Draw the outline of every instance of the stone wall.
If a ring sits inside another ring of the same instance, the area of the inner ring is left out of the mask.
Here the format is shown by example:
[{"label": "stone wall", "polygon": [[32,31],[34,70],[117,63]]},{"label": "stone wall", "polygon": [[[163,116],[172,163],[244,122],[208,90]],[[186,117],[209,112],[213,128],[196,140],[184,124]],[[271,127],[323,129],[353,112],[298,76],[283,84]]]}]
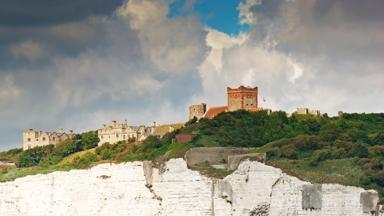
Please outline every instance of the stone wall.
[{"label": "stone wall", "polygon": [[245,86],[241,86],[238,88],[234,89],[227,87],[228,106],[228,110],[230,111],[234,111],[242,109],[249,110],[256,110],[258,107],[258,87],[253,88],[243,87]]},{"label": "stone wall", "polygon": [[[62,215],[81,216],[137,215],[144,216],[181,216],[197,215],[218,216],[239,215],[276,216],[367,216],[372,214],[366,211],[377,208],[377,193],[373,191],[366,191],[361,188],[329,184],[314,186],[309,183],[287,175],[279,169],[259,163],[246,160],[241,163],[236,171],[222,180],[209,178],[187,168],[186,162],[182,159],[171,159],[160,169],[153,167],[151,162],[136,162],[117,164],[102,164],[87,170],[74,170],[67,172],[56,172],[46,175],[38,175],[21,178],[12,182],[0,183],[0,215],[13,216],[58,216]],[[382,212],[377,214],[383,216]]]},{"label": "stone wall", "polygon": [[204,103],[200,103],[202,104],[198,104],[189,106],[189,120],[193,119],[195,117],[198,119],[202,118],[206,112],[207,110],[206,104]]}]

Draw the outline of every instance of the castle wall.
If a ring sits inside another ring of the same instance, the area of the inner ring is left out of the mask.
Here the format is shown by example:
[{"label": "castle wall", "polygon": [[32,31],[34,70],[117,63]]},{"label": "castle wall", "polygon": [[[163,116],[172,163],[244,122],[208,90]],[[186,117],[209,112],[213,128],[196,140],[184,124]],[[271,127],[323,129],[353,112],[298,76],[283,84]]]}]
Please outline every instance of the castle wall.
[{"label": "castle wall", "polygon": [[249,88],[242,86],[238,87],[240,88],[234,89],[227,87],[228,109],[230,111],[234,111],[242,109],[248,110],[257,109],[258,107],[258,89],[257,87],[253,88]]},{"label": "castle wall", "polygon": [[189,120],[193,119],[195,117],[198,119],[202,118],[206,112],[207,111],[206,104],[204,103],[200,103],[202,104],[191,105],[189,108]]}]

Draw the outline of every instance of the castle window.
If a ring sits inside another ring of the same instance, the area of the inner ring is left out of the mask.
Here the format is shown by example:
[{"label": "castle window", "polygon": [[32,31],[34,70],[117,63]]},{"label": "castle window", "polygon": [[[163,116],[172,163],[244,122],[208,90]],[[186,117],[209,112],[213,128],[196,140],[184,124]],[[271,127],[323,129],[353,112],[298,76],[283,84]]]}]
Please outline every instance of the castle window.
[{"label": "castle window", "polygon": [[55,137],[52,137],[52,140],[55,141]]},{"label": "castle window", "polygon": [[28,138],[27,141],[30,142],[31,142],[31,138]]},{"label": "castle window", "polygon": [[103,139],[103,136],[101,134],[101,139]]},{"label": "castle window", "polygon": [[120,137],[118,136],[120,135],[116,134],[116,138]]},{"label": "castle window", "polygon": [[47,139],[44,137],[41,139],[44,141]]}]

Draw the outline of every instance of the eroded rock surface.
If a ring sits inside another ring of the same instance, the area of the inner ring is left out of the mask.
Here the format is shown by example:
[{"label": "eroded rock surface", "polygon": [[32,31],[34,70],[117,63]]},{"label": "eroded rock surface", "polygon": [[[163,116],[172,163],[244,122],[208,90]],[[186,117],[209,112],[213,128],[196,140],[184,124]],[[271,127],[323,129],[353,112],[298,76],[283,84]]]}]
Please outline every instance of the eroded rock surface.
[{"label": "eroded rock surface", "polygon": [[92,216],[127,215],[180,215],[184,216],[193,215],[209,215],[220,216],[237,215],[282,216],[286,215],[315,216],[365,216],[376,214],[377,204],[377,193],[359,188],[330,184],[326,184],[319,186],[311,184],[285,174],[279,169],[256,162],[246,160],[240,163],[237,170],[223,180],[213,179],[203,176],[196,171],[188,170],[186,162],[182,159],[174,159],[167,162],[160,172],[158,168],[153,167],[152,162],[137,162],[118,164],[102,164],[87,170],[75,170],[67,172],[56,172],[46,175],[38,175],[21,178],[14,181],[0,184],[0,215],[12,216],[77,215]]}]

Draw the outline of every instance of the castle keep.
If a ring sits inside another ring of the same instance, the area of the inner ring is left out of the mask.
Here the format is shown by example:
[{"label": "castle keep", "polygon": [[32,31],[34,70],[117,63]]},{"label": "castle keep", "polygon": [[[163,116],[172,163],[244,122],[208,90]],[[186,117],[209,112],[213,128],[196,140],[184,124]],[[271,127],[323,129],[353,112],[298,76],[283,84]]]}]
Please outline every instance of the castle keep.
[{"label": "castle keep", "polygon": [[28,129],[28,130],[23,132],[22,136],[23,140],[23,150],[25,150],[36,147],[40,146],[55,145],[59,144],[59,143],[71,138],[75,135],[74,134],[72,130],[69,131],[69,133],[65,133],[63,129],[61,129],[57,132],[52,132],[36,131],[32,129]]},{"label": "castle keep", "polygon": [[227,106],[211,107],[207,109],[204,103],[189,106],[189,119],[193,119],[195,117],[198,119],[203,118],[207,118],[211,119],[223,112],[230,112],[238,110],[247,110],[253,112],[259,111],[258,102],[258,87],[247,87],[241,86],[238,88],[233,88],[227,87]]},{"label": "castle keep", "polygon": [[257,111],[258,107],[258,87],[250,88],[242,86],[238,87],[240,88],[233,89],[229,87],[227,87],[227,91],[228,103],[227,107],[230,112],[242,109],[252,111]]}]

